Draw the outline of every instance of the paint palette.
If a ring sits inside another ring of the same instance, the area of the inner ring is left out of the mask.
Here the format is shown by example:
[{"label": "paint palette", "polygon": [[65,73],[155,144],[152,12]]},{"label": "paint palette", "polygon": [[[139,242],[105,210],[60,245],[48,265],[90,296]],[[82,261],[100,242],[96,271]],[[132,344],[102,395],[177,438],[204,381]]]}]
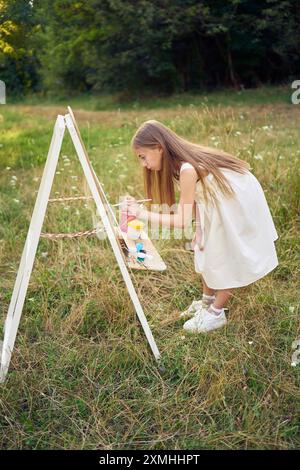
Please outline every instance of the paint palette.
[{"label": "paint palette", "polygon": [[[139,240],[132,240],[128,238],[126,233],[122,232],[119,227],[115,228],[117,237],[122,249],[126,262],[127,266],[132,269],[145,270],[163,271],[167,269],[167,267],[160,255],[149,238],[145,231],[141,231],[141,236]],[[136,245],[139,241],[143,243],[143,249],[146,253],[146,258],[142,261],[137,261]]]}]

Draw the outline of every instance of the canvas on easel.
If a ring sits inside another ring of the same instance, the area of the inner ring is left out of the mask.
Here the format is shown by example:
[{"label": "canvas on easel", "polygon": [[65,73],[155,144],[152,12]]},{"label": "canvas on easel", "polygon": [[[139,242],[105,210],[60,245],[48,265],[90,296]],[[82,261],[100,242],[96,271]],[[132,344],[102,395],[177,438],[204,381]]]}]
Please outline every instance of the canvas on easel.
[{"label": "canvas on easel", "polygon": [[82,167],[88,186],[93,198],[118,264],[129,294],[155,359],[160,360],[160,354],[131,279],[121,247],[112,222],[112,210],[108,202],[104,191],[94,171],[90,162],[71,108],[68,108],[69,113],[64,116],[58,115],[54,128],[53,134],[43,174],[33,212],[21,259],[5,323],[4,328],[4,338],[2,344],[0,376],[0,382],[4,382],[8,371],[13,349],[32,270],[51,190],[66,127],[69,132]]}]

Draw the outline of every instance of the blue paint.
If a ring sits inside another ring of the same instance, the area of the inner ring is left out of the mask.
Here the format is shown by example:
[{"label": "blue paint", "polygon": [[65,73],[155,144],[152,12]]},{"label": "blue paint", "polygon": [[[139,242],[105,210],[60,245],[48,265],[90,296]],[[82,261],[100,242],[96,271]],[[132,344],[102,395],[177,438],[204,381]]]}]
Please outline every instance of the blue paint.
[{"label": "blue paint", "polygon": [[135,245],[136,247],[137,252],[140,252],[143,248],[143,243],[138,243]]}]

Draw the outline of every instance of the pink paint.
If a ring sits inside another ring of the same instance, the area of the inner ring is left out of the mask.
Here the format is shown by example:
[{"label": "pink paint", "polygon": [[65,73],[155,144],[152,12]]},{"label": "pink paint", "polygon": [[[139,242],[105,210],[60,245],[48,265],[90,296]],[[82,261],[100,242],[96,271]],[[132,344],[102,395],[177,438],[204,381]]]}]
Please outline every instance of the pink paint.
[{"label": "pink paint", "polygon": [[128,225],[127,225],[131,220],[135,220],[136,218],[136,216],[128,214],[127,210],[121,210],[121,218],[120,227],[122,232],[126,232],[127,234],[128,229]]}]

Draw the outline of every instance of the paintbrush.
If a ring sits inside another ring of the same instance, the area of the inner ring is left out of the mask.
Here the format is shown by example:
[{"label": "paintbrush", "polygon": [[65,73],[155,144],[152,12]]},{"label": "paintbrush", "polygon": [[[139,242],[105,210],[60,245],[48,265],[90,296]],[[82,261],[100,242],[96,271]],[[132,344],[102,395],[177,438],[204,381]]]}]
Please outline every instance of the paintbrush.
[{"label": "paintbrush", "polygon": [[[139,203],[153,200],[151,199],[143,199],[141,200],[137,200],[133,202]],[[126,201],[123,201],[123,202],[111,205],[114,207],[121,205]]]}]

